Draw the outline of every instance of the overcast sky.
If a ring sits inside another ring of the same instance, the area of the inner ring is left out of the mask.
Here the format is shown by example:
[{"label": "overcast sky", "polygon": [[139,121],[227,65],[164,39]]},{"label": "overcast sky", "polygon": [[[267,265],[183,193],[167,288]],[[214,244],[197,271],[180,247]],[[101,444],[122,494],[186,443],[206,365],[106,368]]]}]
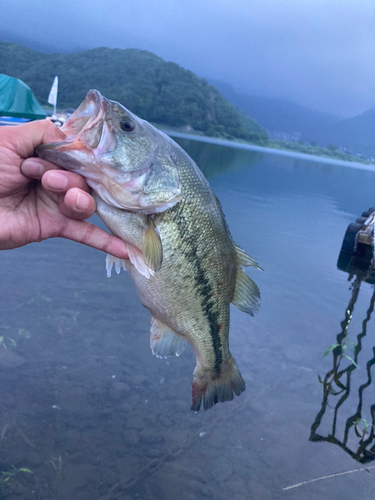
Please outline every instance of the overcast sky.
[{"label": "overcast sky", "polygon": [[0,0],[0,31],[4,29],[40,43],[46,43],[64,52],[101,46],[116,48],[139,48],[153,52],[164,59],[175,62],[203,77],[223,81],[232,85],[238,91],[272,97],[285,97],[312,108],[344,116],[353,116],[375,105],[375,0],[127,0]]}]

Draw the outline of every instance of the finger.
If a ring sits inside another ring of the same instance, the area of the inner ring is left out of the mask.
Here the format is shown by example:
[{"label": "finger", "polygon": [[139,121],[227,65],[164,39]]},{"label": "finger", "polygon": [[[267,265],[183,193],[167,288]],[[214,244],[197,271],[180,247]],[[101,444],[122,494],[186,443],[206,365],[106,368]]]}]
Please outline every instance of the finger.
[{"label": "finger", "polygon": [[85,191],[90,192],[90,189],[83,177],[78,174],[62,170],[56,165],[40,158],[30,158],[23,161],[21,168],[24,175],[28,177],[40,180],[42,179],[42,184],[45,189],[61,194],[74,187],[76,187]]},{"label": "finger", "polygon": [[59,207],[61,212],[66,216],[70,218],[81,220],[86,219],[90,217],[94,214],[96,209],[96,205],[95,201],[91,195],[84,191],[75,187],[68,190],[64,197],[61,197],[59,201]]},{"label": "finger", "polygon": [[83,177],[80,175],[75,173],[62,170],[49,170],[43,175],[42,180],[42,184],[45,189],[61,194],[64,193],[73,188],[77,188],[90,193],[90,189]]},{"label": "finger", "polygon": [[46,172],[53,169],[61,169],[58,166],[45,160],[39,158],[31,157],[33,158],[28,158],[21,163],[21,169],[22,173],[28,177],[40,180],[44,174]]},{"label": "finger", "polygon": [[20,125],[14,128],[9,135],[9,142],[11,146],[18,155],[23,158],[27,158],[33,156],[35,148],[39,145],[50,142],[56,142],[63,141],[67,136],[49,120],[40,120]]},{"label": "finger", "polygon": [[60,235],[60,236],[86,245],[110,254],[121,259],[128,259],[127,245],[120,239],[108,233],[96,226],[85,221],[79,221],[71,219],[68,219]]}]

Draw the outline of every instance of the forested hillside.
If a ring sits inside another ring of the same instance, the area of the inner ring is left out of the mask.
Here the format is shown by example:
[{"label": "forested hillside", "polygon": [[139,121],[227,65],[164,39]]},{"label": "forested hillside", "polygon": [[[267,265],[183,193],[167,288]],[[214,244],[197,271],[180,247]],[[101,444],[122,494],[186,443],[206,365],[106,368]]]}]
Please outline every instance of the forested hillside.
[{"label": "forested hillside", "polygon": [[210,136],[220,136],[230,138],[240,138],[254,142],[261,142],[267,139],[267,134],[256,121],[244,115],[233,105],[223,98],[216,88],[194,74],[174,63],[166,62],[152,53],[136,49],[116,49],[100,48],[68,54],[45,54],[12,43],[0,42],[0,72],[21,79],[30,87],[41,104],[46,104],[50,88],[55,75],[59,75],[59,91],[58,106],[64,108],[77,107],[90,88],[95,88],[108,98],[120,102],[141,117],[149,121],[174,127],[184,127],[205,133]]}]

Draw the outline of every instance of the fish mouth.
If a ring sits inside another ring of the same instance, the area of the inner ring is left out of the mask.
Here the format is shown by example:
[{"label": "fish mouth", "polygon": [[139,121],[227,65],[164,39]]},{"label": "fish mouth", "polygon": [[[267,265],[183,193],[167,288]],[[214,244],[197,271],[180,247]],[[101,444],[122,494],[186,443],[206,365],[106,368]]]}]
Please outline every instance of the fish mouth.
[{"label": "fish mouth", "polygon": [[[161,192],[159,197],[154,193],[144,192],[153,164],[153,159],[147,159],[130,170],[123,170],[121,166],[121,154],[119,159],[116,151],[122,147],[118,137],[118,115],[120,106],[117,102],[108,100],[97,90],[90,90],[81,104],[67,120],[61,130],[66,136],[64,141],[45,144],[38,146],[35,151],[37,155],[70,171],[75,172],[83,176],[88,184],[99,196],[103,201],[116,208],[145,213],[152,213],[165,210],[180,201],[181,188],[167,193]],[[155,157],[157,145],[152,153]]]},{"label": "fish mouth", "polygon": [[117,141],[112,133],[112,128],[105,119],[108,111],[109,101],[101,95],[98,90],[89,90],[84,100],[74,112],[66,121],[60,131],[65,133],[66,137],[64,141],[56,143],[51,143],[39,146],[36,151],[38,155],[42,156],[43,151],[50,150],[57,151],[61,153],[69,150],[84,151],[88,155],[94,158],[104,152],[109,153],[115,150],[117,146]]},{"label": "fish mouth", "polygon": [[106,99],[98,90],[89,90],[84,100],[68,119],[60,130],[65,133],[66,138],[62,141],[39,145],[35,151],[37,155],[70,171],[75,172],[83,176],[91,188],[99,194],[101,198],[109,204],[121,209],[137,209],[140,201],[134,200],[134,206],[130,205],[126,191],[130,190],[134,199],[141,196],[144,182],[151,165],[143,165],[141,169],[128,172],[125,172],[111,166],[110,153],[115,152],[118,147],[118,143],[113,122],[113,107],[118,104]]},{"label": "fish mouth", "polygon": [[[103,112],[105,98],[96,90],[89,90],[84,100],[74,112],[66,121],[61,129],[66,135],[66,142],[73,142],[86,132],[98,127],[101,129],[103,125],[99,122],[103,119]],[[98,145],[99,141],[96,139],[97,144],[87,144],[89,147],[94,148]],[[100,129],[96,135],[102,134]]]}]

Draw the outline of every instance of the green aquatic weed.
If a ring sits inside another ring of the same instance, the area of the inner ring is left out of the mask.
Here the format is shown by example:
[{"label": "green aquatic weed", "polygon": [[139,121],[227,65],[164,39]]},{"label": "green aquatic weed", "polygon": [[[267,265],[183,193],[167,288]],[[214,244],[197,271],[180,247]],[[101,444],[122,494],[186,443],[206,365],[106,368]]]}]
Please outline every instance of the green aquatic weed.
[{"label": "green aquatic weed", "polygon": [[[14,338],[2,335],[1,337],[0,335],[0,347],[7,349],[12,348],[17,348],[17,342]],[[31,338],[31,334],[27,329],[23,328],[18,328],[18,333],[19,337],[26,339],[27,339]],[[11,327],[0,327],[0,328],[4,328],[8,330]]]},{"label": "green aquatic weed", "polygon": [[[364,438],[366,435],[368,430],[370,430],[371,431],[374,426],[370,423],[364,418],[358,418],[354,423],[354,428],[356,435],[360,438]],[[363,428],[359,430],[359,424],[363,423]]]},{"label": "green aquatic weed", "polygon": [[13,468],[9,471],[1,471],[0,482],[6,483],[11,479],[16,477],[18,473],[23,472],[21,473],[25,473],[34,474],[32,473],[34,472],[27,468],[21,468],[11,467]]},{"label": "green aquatic weed", "polygon": [[[324,354],[323,357],[327,356],[327,355],[335,349],[339,347],[341,347],[341,352],[339,358],[340,360],[344,358],[345,358],[351,362],[355,367],[358,367],[357,363],[356,363],[352,357],[346,354],[343,354],[344,351],[348,349],[348,346],[346,345],[346,341],[354,345],[353,341],[349,339],[344,339],[342,343],[340,344],[334,344],[329,347]],[[353,351],[355,351],[355,347],[353,347]]]},{"label": "green aquatic weed", "polygon": [[355,357],[356,346],[354,342],[348,338],[348,331],[352,316],[351,310],[350,312],[349,308],[346,312],[346,323],[343,332],[344,335],[341,343],[337,343],[330,346],[326,351],[323,356],[324,357],[337,348],[341,348],[339,358],[339,363],[344,357],[348,360],[356,367],[358,366],[355,360],[350,356],[344,353],[348,348],[348,343],[353,351]]},{"label": "green aquatic weed", "polygon": [[54,456],[52,455],[50,460],[49,460],[45,463],[50,464],[51,464],[53,468],[54,468],[56,472],[61,472],[62,468],[62,457],[61,455],[57,456]]},{"label": "green aquatic weed", "polygon": [[0,498],[8,498],[9,494],[16,495],[17,497],[22,496],[22,498],[25,498],[27,492],[27,488],[24,483],[26,482],[21,477],[29,476],[34,473],[30,469],[23,467],[17,468],[13,466],[10,470],[6,470],[0,471]]},{"label": "green aquatic weed", "polygon": [[27,330],[23,328],[19,328],[18,331],[18,335],[24,338],[29,339],[31,337],[31,333]]},{"label": "green aquatic weed", "polygon": [[340,346],[340,344],[334,344],[330,346],[326,351],[323,356],[324,357],[326,356],[336,348]]},{"label": "green aquatic weed", "polygon": [[17,342],[12,338],[8,337],[0,336],[0,347],[7,349],[11,347],[17,347]]}]

